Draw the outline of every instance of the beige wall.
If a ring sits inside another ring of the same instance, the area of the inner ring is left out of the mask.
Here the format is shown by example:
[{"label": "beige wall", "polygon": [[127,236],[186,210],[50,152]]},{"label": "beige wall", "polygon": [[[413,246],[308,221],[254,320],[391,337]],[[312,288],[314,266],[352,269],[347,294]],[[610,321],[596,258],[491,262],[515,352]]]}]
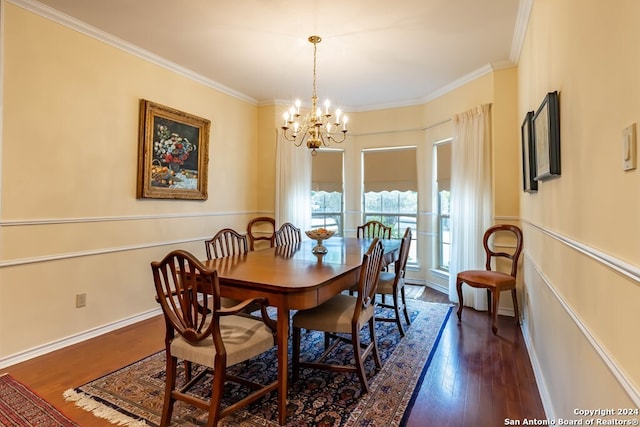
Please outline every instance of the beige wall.
[{"label": "beige wall", "polygon": [[[177,246],[204,256],[202,241],[218,229],[227,226],[243,230],[250,215],[275,213],[275,181],[276,131],[284,106],[257,106],[217,90],[211,85],[187,77],[169,67],[114,46],[7,2],[3,13],[3,122],[0,200],[0,365],[8,363],[109,330],[153,314],[158,309],[153,301],[149,263]],[[515,100],[515,69],[490,72],[435,100],[412,107],[351,113],[351,133],[345,148],[347,200],[346,231],[353,234],[361,219],[360,154],[363,148],[414,145],[418,147],[419,204],[418,267],[409,272],[413,279],[446,290],[447,278],[433,274],[436,225],[432,200],[432,143],[451,136],[450,116],[483,103],[493,103],[495,162],[517,163],[517,124],[508,125]],[[135,198],[138,142],[138,110],[141,97],[211,120],[208,201],[140,200]],[[509,182],[517,181],[517,167],[496,168],[496,214],[517,218],[517,194]],[[14,322],[22,314],[25,292],[39,323],[36,329],[31,322]],[[87,307],[75,309],[75,294],[87,293]]]},{"label": "beige wall", "polygon": [[562,177],[539,184],[539,192],[521,197],[521,214],[525,229],[524,277],[527,291],[524,327],[549,414],[554,417],[573,418],[573,408],[620,408],[640,406],[640,370],[637,326],[640,322],[640,296],[638,260],[640,256],[640,191],[640,176],[637,170],[624,172],[622,168],[622,129],[640,119],[640,30],[636,22],[640,9],[640,3],[634,0],[616,0],[612,2],[572,0],[535,0],[518,68],[518,110],[521,121],[527,111],[536,110],[547,92],[558,90],[560,99]]},{"label": "beige wall", "polygon": [[[203,240],[225,225],[243,230],[249,217],[256,213],[258,205],[257,166],[257,107],[170,70],[3,1],[3,73],[0,216],[0,360],[45,346],[143,317],[157,308],[153,298],[150,263],[178,245],[204,257]],[[211,120],[208,201],[136,200],[139,100],[143,98]],[[75,309],[75,294],[87,293],[87,307]]]}]

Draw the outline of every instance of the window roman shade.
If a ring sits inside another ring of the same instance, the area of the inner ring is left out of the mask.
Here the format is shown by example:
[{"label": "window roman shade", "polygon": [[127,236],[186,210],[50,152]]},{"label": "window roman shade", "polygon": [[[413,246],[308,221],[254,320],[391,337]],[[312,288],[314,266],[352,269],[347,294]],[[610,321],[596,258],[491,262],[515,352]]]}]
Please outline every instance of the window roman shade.
[{"label": "window roman shade", "polygon": [[338,192],[343,193],[343,151],[317,151],[317,155],[312,157],[312,191]]},{"label": "window roman shade", "polygon": [[416,147],[385,150],[369,150],[363,152],[364,174],[364,192],[399,191],[417,191],[417,174]]}]

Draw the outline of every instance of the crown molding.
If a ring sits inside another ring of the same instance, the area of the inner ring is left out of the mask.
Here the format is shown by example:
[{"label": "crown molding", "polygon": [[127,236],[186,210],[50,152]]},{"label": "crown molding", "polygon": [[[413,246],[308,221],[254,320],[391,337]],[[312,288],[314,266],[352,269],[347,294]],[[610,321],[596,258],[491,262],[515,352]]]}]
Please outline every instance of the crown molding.
[{"label": "crown molding", "polygon": [[194,81],[217,90],[223,93],[246,102],[256,105],[258,104],[257,100],[242,93],[203,76],[193,71],[114,36],[89,25],[88,24],[34,0],[5,0],[8,2],[66,27],[72,29],[97,40],[166,69]]}]

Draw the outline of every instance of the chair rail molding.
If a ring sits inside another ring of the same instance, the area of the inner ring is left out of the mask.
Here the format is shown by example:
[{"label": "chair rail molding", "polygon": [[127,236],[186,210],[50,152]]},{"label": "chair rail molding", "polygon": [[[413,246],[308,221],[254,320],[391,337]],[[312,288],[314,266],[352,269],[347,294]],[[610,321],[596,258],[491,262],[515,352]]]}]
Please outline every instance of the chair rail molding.
[{"label": "chair rail molding", "polygon": [[228,212],[213,212],[191,213],[173,213],[145,215],[130,215],[108,216],[84,217],[62,218],[44,218],[28,219],[0,220],[0,227],[24,226],[39,225],[50,225],[83,223],[125,221],[129,221],[184,218],[213,217],[221,216],[242,215],[250,215],[256,213],[251,211],[232,211]]},{"label": "chair rail molding", "polygon": [[523,220],[524,223],[557,240],[569,247],[606,266],[615,271],[640,284],[640,268],[619,259],[580,242],[574,240],[533,222],[529,221]]},{"label": "chair rail molding", "polygon": [[[540,278],[593,348],[636,406],[640,406],[640,392],[630,380],[603,346],[593,334],[581,318],[570,306],[549,280],[536,262],[529,255],[525,249],[524,258]],[[636,267],[584,244],[576,241],[530,221],[524,220],[522,222],[549,236],[567,246],[636,282],[640,282],[640,270]],[[549,419],[555,419],[555,413],[548,389],[545,383],[541,367],[528,331],[526,321],[521,327],[536,379],[539,385],[539,389],[544,408]]]}]

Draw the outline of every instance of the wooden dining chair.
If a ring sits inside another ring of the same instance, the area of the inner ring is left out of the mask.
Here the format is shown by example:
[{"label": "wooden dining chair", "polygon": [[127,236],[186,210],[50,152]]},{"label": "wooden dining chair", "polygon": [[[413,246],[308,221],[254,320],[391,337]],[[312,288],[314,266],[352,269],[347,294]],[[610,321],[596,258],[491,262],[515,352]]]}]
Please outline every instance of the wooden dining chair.
[{"label": "wooden dining chair", "polygon": [[407,227],[403,236],[399,252],[399,256],[394,265],[394,272],[382,271],[378,279],[377,294],[384,296],[390,296],[392,300],[390,304],[384,299],[377,305],[380,307],[394,311],[394,317],[386,317],[380,316],[376,317],[376,321],[396,322],[401,337],[405,336],[404,328],[401,319],[401,310],[404,315],[407,325],[411,324],[406,303],[405,286],[405,277],[406,267],[409,255],[409,251],[412,239],[412,235],[411,228]]},{"label": "wooden dining chair", "polygon": [[250,220],[247,226],[247,234],[249,245],[249,250],[252,251],[263,248],[275,246],[275,219],[270,217],[262,216],[261,217],[257,217]]},{"label": "wooden dining chair", "polygon": [[377,237],[383,239],[391,239],[391,234],[392,228],[383,224],[382,222],[376,221],[369,221],[364,224],[357,226],[357,238],[373,238]]},{"label": "wooden dining chair", "polygon": [[[210,239],[205,242],[206,255],[209,260],[244,254],[248,253],[248,244],[246,235],[242,235],[236,231],[230,228],[225,228],[220,230]],[[227,307],[237,305],[241,301],[226,297],[221,297],[222,306]],[[244,312],[251,313],[259,309],[258,304],[251,304]]]},{"label": "wooden dining chair", "polygon": [[[492,226],[485,231],[483,238],[483,245],[486,255],[485,270],[469,270],[458,272],[456,280],[456,286],[459,302],[457,313],[460,322],[463,306],[462,283],[475,288],[485,288],[487,293],[489,313],[492,317],[492,332],[497,335],[497,313],[499,305],[499,298],[502,291],[511,290],[512,297],[516,320],[516,324],[519,324],[519,314],[516,290],[516,281],[518,266],[518,262],[523,246],[523,236],[520,228],[513,225],[502,224]],[[516,244],[512,252],[497,252],[491,249],[489,241],[499,232],[510,232],[515,236]],[[510,274],[492,270],[492,265],[496,258],[504,258],[510,261],[511,265]]]},{"label": "wooden dining chair", "polygon": [[205,242],[205,246],[207,259],[215,259],[234,255],[245,254],[248,252],[247,236],[241,234],[230,228],[225,228],[220,230],[210,239]]},{"label": "wooden dining chair", "polygon": [[[315,368],[343,372],[355,372],[359,378],[364,394],[370,390],[364,367],[364,363],[367,357],[372,353],[377,371],[382,368],[378,351],[374,325],[375,297],[378,280],[382,264],[384,248],[382,241],[376,237],[363,257],[359,275],[357,296],[339,294],[318,306],[310,309],[297,311],[293,317],[293,347],[292,362],[293,380],[297,380],[301,367]],[[300,360],[301,329],[321,331],[325,334],[325,352],[313,362]],[[333,364],[329,361],[325,362],[326,358],[337,345],[344,341],[352,344],[354,353],[355,365],[351,366]],[[368,343],[362,343],[360,339],[360,330],[368,324],[370,339]]]},{"label": "wooden dining chair", "polygon": [[[169,426],[175,402],[178,400],[209,412],[206,426],[213,427],[222,418],[258,399],[278,387],[278,380],[267,384],[261,384],[236,377],[227,372],[227,368],[257,356],[274,347],[276,335],[275,322],[268,318],[264,298],[249,299],[235,306],[226,308],[221,306],[219,281],[216,270],[210,270],[191,254],[182,250],[175,250],[166,255],[161,261],[151,263],[157,299],[162,308],[166,327],[165,341],[166,363],[166,375],[163,407],[160,426]],[[226,382],[234,382],[250,388],[250,394],[223,408],[221,402]],[[179,359],[206,367],[192,379],[189,371],[184,385],[177,385],[177,363]],[[205,400],[187,392],[207,374],[212,374],[210,399]],[[249,304],[260,303],[262,319],[239,315]],[[202,306],[211,307],[212,311],[202,310]]]},{"label": "wooden dining chair", "polygon": [[301,230],[289,222],[286,222],[278,229],[275,235],[275,246],[291,245],[295,244],[300,243],[302,239]]}]

